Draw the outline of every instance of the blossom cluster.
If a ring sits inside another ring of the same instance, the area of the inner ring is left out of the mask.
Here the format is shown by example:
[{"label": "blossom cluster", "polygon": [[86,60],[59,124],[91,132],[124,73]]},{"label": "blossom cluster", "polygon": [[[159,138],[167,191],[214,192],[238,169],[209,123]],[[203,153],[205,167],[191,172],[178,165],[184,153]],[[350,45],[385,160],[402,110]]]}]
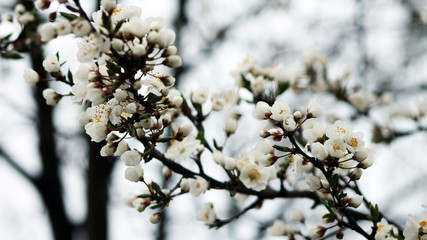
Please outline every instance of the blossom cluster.
[{"label": "blossom cluster", "polygon": [[[160,222],[162,213],[174,198],[187,193],[197,197],[212,189],[228,191],[234,198],[243,202],[250,196],[256,196],[256,201],[228,220],[221,220],[214,211],[214,204],[208,200],[197,214],[197,219],[212,227],[221,227],[253,208],[260,207],[265,199],[297,197],[312,199],[316,205],[323,205],[327,212],[320,217],[327,226],[314,226],[307,231],[298,229],[298,225],[277,218],[267,230],[268,235],[307,238],[321,238],[329,231],[335,231],[337,238],[343,238],[343,231],[349,228],[368,238],[369,234],[359,226],[357,221],[368,219],[372,221],[375,239],[392,239],[403,234],[408,239],[424,239],[427,233],[425,216],[410,216],[404,231],[381,217],[378,209],[363,196],[355,182],[360,179],[364,170],[372,166],[373,159],[366,147],[363,132],[353,131],[352,125],[340,120],[324,125],[321,119],[325,112],[325,107],[315,100],[311,100],[305,107],[295,111],[281,97],[289,88],[298,91],[311,84],[318,89],[335,89],[338,93],[342,86],[325,81],[317,69],[326,67],[326,59],[318,56],[306,62],[306,82],[299,78],[291,80],[282,73],[280,64],[263,68],[258,66],[254,59],[248,58],[231,74],[237,80],[237,88],[226,92],[212,91],[205,87],[198,88],[187,95],[174,87],[175,77],[154,72],[158,66],[177,68],[183,64],[174,44],[175,34],[172,30],[164,28],[163,19],[155,17],[141,18],[141,8],[119,4],[112,0],[101,0],[101,9],[92,14],[92,21],[85,13],[78,2],[58,1],[72,12],[64,13],[38,28],[40,40],[45,43],[64,35],[71,34],[82,39],[78,44],[77,60],[80,64],[76,72],[64,73],[64,62],[59,53],[48,55],[43,62],[44,70],[49,73],[52,79],[43,79],[32,69],[24,70],[24,80],[32,85],[42,81],[56,80],[69,85],[69,92],[61,94],[50,88],[44,90],[43,95],[48,105],[55,105],[65,97],[71,97],[73,102],[79,104],[90,103],[80,115],[79,121],[93,142],[105,142],[100,152],[101,156],[118,156],[126,167],[123,177],[132,182],[144,184],[147,189],[138,195],[130,195],[126,203],[141,213],[149,207],[156,211],[148,218],[152,224]],[[210,115],[220,111],[226,112],[223,130],[226,139],[237,132],[242,113],[238,111],[240,104],[252,104],[252,117],[265,122],[267,127],[259,132],[260,139],[255,146],[243,149],[234,155],[226,150],[226,140],[222,146],[214,140],[206,139],[204,122]],[[144,175],[144,166],[154,159],[164,164],[162,171],[164,179],[172,178],[177,184],[172,188],[162,187],[154,181],[148,181]],[[356,93],[342,97],[353,104],[358,111],[365,112],[376,102],[375,98]],[[211,160],[227,177],[224,181],[204,173],[204,163]],[[305,224],[305,216],[299,209],[293,209],[290,222]],[[36,6],[42,10],[48,9],[51,1],[37,1]],[[139,141],[143,147],[132,148],[129,139]],[[243,88],[250,94],[249,99],[238,95]],[[25,20],[25,10],[18,6],[16,10]],[[167,150],[160,150],[164,143],[168,144]],[[426,115],[423,107],[419,112]],[[359,219],[351,216],[356,212]],[[196,168],[186,168],[187,164]]]}]

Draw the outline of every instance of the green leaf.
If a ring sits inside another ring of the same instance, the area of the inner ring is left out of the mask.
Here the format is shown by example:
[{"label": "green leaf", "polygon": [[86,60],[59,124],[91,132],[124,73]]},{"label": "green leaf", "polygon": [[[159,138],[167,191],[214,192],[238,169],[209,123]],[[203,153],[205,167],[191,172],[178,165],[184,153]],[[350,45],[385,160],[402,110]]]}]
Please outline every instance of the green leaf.
[{"label": "green leaf", "polygon": [[73,76],[73,75],[70,69],[69,69],[67,74],[68,80],[72,85],[74,83]]},{"label": "green leaf", "polygon": [[108,72],[110,76],[116,75],[116,73],[120,73],[121,71],[121,67],[110,61],[106,61],[107,69],[110,71]]},{"label": "green leaf", "polygon": [[149,93],[147,97],[147,99],[148,101],[153,103],[156,102],[160,101],[163,97],[162,96],[158,96],[152,93]]},{"label": "green leaf", "polygon": [[111,23],[110,18],[105,12],[102,12],[102,22],[104,27],[109,31],[110,31],[111,27]]},{"label": "green leaf", "polygon": [[154,191],[162,197],[166,197],[166,196],[162,191],[160,187],[156,182],[152,182],[151,185]]},{"label": "green leaf", "polygon": [[78,18],[78,16],[76,15],[64,12],[60,12],[60,15],[70,21],[72,21]]},{"label": "green leaf", "polygon": [[122,20],[120,21],[116,24],[114,31],[114,34],[116,34],[120,29],[124,22],[125,24],[126,20]]},{"label": "green leaf", "polygon": [[22,59],[22,56],[15,50],[9,50],[11,51],[7,51],[3,53],[2,52],[2,57],[3,57],[7,59]]},{"label": "green leaf", "polygon": [[290,83],[288,82],[283,82],[285,83],[280,83],[278,84],[277,95],[279,95],[284,92],[290,87]]},{"label": "green leaf", "polygon": [[292,152],[292,149],[287,147],[276,145],[274,145],[273,148],[282,152]]},{"label": "green leaf", "polygon": [[130,135],[130,136],[135,137],[136,135],[136,129],[133,127],[128,127],[128,131]]},{"label": "green leaf", "polygon": [[373,205],[374,204],[370,203],[370,216],[367,218],[370,219],[373,223],[377,223],[379,220],[379,211],[378,206],[377,204]]},{"label": "green leaf", "polygon": [[250,89],[250,81],[243,75],[245,74],[241,74],[241,76],[243,83],[243,87],[247,89]]},{"label": "green leaf", "polygon": [[151,117],[152,116],[148,113],[145,113],[139,116],[139,120],[143,120]]},{"label": "green leaf", "polygon": [[333,174],[331,178],[331,183],[333,187],[339,187],[339,175],[337,174]]}]

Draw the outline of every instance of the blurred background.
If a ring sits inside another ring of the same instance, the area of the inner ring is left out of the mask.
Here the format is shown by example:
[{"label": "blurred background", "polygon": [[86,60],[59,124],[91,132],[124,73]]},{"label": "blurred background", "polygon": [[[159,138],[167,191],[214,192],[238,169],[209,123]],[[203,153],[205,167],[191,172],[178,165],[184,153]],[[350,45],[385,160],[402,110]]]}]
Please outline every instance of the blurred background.
[{"label": "blurred background", "polygon": [[[99,157],[101,145],[90,142],[78,124],[78,115],[83,108],[64,98],[55,109],[46,105],[41,93],[48,83],[30,86],[24,83],[22,75],[25,68],[40,68],[45,55],[58,52],[72,72],[77,69],[76,52],[78,39],[67,36],[52,41],[42,49],[31,47],[21,60],[0,59],[0,133],[0,239],[60,240],[111,239],[215,239],[270,239],[264,232],[273,218],[287,216],[287,210],[295,206],[308,211],[312,201],[299,199],[266,201],[262,210],[253,210],[237,221],[219,230],[210,230],[200,222],[195,222],[197,210],[204,204],[197,197],[185,196],[174,200],[159,224],[153,225],[148,222],[151,211],[139,213],[123,203],[128,193],[141,193],[143,186],[124,180],[124,166],[116,159]],[[419,0],[238,0],[232,1],[222,0],[136,0],[118,2],[141,7],[142,17],[159,16],[163,18],[166,27],[176,30],[176,44],[184,61],[183,67],[171,73],[176,77],[179,86],[188,91],[203,85],[213,90],[224,90],[233,86],[235,81],[230,74],[246,57],[253,57],[262,67],[278,63],[291,80],[304,73],[304,63],[308,56],[323,54],[328,57],[328,73],[331,79],[337,79],[351,71],[347,84],[365,93],[380,96],[384,93],[392,93],[394,101],[393,111],[415,112],[417,102],[426,98],[427,82],[427,27],[422,20],[427,20],[423,7],[427,2]],[[416,214],[423,211],[420,205],[427,204],[427,174],[426,153],[427,135],[425,122],[402,118],[389,119],[390,107],[374,107],[366,114],[361,114],[345,103],[339,102],[333,94],[308,92],[297,94],[290,92],[283,96],[293,110],[303,106],[314,96],[326,106],[329,119],[339,118],[353,122],[354,129],[365,133],[366,145],[374,149],[374,166],[363,173],[360,187],[370,201],[377,203],[387,216],[404,225],[407,214]],[[230,140],[228,152],[237,152],[245,146],[254,146],[261,126],[251,122],[240,125],[236,134]],[[0,0],[0,37],[13,33],[12,38],[18,37],[21,25],[5,20],[19,1]],[[239,208],[226,194],[210,191],[201,198],[206,201],[213,201],[218,216],[228,217]],[[368,141],[379,133],[372,130],[375,125],[387,126],[392,134],[386,140],[375,143]],[[152,164],[145,169],[147,179],[161,179],[160,165]],[[98,1],[81,1],[85,10],[90,13],[99,8]],[[209,125],[217,129],[222,114],[218,114],[209,119]],[[307,225],[318,223],[314,215],[307,220]],[[242,121],[249,120],[251,108],[241,110],[249,114]],[[61,92],[62,86],[52,84],[53,88]],[[29,8],[31,1],[20,1]],[[57,5],[53,4],[47,12],[54,11]],[[218,137],[213,129],[209,134]],[[359,239],[355,236],[347,239]]]}]

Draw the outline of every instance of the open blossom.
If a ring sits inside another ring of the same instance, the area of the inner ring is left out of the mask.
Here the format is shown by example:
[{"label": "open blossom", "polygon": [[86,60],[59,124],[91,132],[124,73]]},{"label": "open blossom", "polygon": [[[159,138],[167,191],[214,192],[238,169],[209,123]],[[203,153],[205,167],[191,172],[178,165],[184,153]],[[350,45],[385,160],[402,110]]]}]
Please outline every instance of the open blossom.
[{"label": "open blossom", "polygon": [[85,126],[86,133],[90,136],[92,141],[99,142],[103,140],[107,137],[107,123],[109,118],[109,114],[111,110],[107,105],[103,104],[102,105],[98,105],[93,107],[89,107],[86,111],[87,114],[91,120]]},{"label": "open blossom", "polygon": [[358,150],[361,149],[363,149],[365,143],[363,139],[363,133],[361,132],[351,132],[353,133],[349,133],[346,140],[348,150],[353,153]]},{"label": "open blossom", "polygon": [[191,99],[193,103],[198,104],[202,104],[206,102],[208,98],[209,91],[208,88],[204,87],[201,87],[194,91]]},{"label": "open blossom", "polygon": [[268,181],[270,176],[269,177],[269,172],[267,168],[254,164],[249,164],[245,166],[244,166],[240,173],[239,180],[247,187],[254,190],[259,191],[265,189],[267,186]]},{"label": "open blossom", "polygon": [[[380,222],[379,221],[377,225],[378,227],[375,236],[375,240],[388,240],[397,239],[392,234],[392,232],[397,235],[398,233],[398,229],[393,225],[388,223],[386,219],[384,218],[382,218]],[[418,238],[413,238],[416,239]]]},{"label": "open blossom", "polygon": [[316,118],[320,117],[324,114],[325,110],[325,108],[321,105],[314,99],[310,101],[307,108],[307,112],[311,114],[311,116]]},{"label": "open blossom", "polygon": [[351,125],[347,124],[340,120],[337,120],[334,124],[334,125],[327,126],[325,131],[327,136],[330,138],[344,139],[344,140],[351,134],[352,130],[352,129]]},{"label": "open blossom", "polygon": [[110,45],[110,43],[108,39],[99,35],[91,35],[88,40],[79,43],[78,46],[77,58],[79,62],[83,63],[88,62],[95,58],[100,56],[103,52],[105,52],[109,49]]},{"label": "open blossom", "polygon": [[311,151],[314,156],[320,160],[323,160],[327,158],[329,153],[327,149],[323,144],[316,142],[311,147]]},{"label": "open blossom", "polygon": [[323,193],[325,193],[329,192],[329,184],[326,180],[319,178],[321,177],[310,175],[308,175],[306,179],[306,181],[310,191],[319,191]]},{"label": "open blossom", "polygon": [[60,70],[60,64],[56,55],[57,54],[51,54],[46,57],[42,64],[43,64],[44,69],[48,72],[59,72]]},{"label": "open blossom", "polygon": [[204,222],[207,224],[212,224],[214,223],[216,219],[216,215],[214,211],[213,204],[210,202],[204,204],[203,208],[198,211],[197,216],[197,220],[200,221]]},{"label": "open blossom", "polygon": [[292,114],[292,113],[288,105],[283,101],[279,99],[274,102],[275,103],[271,106],[270,110],[272,114],[270,117],[271,118],[277,121],[283,121],[287,118],[289,118],[293,117]]},{"label": "open blossom", "polygon": [[330,156],[337,158],[341,158],[342,157],[347,153],[346,149],[346,145],[344,141],[341,139],[328,139],[325,143],[324,145],[326,148]]},{"label": "open blossom", "polygon": [[192,154],[202,147],[203,147],[200,142],[199,140],[195,139],[194,135],[191,135],[183,139],[182,141],[172,141],[165,155],[168,158],[170,158],[176,161],[176,162],[180,162],[184,160],[189,158]]},{"label": "open blossom", "polygon": [[143,168],[139,165],[135,165],[137,166],[131,166],[126,168],[125,173],[125,179],[126,179],[133,182],[138,182],[142,180],[143,178],[144,172]]},{"label": "open blossom", "polygon": [[303,137],[307,139],[314,142],[320,140],[324,138],[325,131],[323,126],[318,120],[314,119],[308,119],[303,125]]},{"label": "open blossom", "polygon": [[423,213],[425,214],[417,215],[409,215],[406,222],[404,231],[403,232],[404,237],[405,235],[405,240],[419,240],[417,239],[425,240],[427,237],[427,213]]},{"label": "open blossom", "polygon": [[194,196],[198,196],[207,190],[207,189],[209,185],[208,181],[203,178],[199,176],[196,176],[196,179],[193,179],[190,185],[190,187],[189,192]]},{"label": "open blossom", "polygon": [[270,112],[270,107],[266,102],[260,101],[256,104],[255,109],[252,114],[253,117],[259,120],[264,120],[269,119],[272,114],[271,110]]}]

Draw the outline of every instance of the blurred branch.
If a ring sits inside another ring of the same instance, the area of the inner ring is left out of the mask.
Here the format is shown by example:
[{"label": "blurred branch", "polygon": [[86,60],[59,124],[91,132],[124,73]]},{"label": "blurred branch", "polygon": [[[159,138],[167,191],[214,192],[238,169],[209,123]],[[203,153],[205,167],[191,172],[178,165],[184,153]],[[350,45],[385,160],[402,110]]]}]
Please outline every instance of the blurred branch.
[{"label": "blurred branch", "polygon": [[37,185],[35,179],[24,170],[10,155],[6,153],[2,147],[0,145],[0,157],[2,158],[11,166],[21,175],[27,180],[35,185]]}]

